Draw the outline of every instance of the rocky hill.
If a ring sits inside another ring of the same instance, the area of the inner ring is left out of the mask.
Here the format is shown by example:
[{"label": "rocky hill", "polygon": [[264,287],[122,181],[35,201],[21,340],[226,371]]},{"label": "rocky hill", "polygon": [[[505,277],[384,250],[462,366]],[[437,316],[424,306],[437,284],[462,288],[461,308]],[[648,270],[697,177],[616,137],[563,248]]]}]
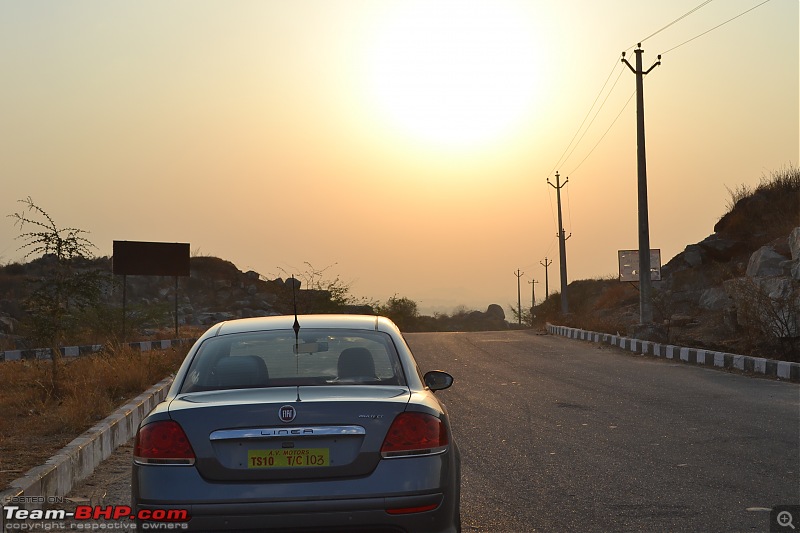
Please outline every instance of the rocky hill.
[{"label": "rocky hill", "polygon": [[[284,314],[293,312],[292,280],[275,279],[267,280],[254,271],[242,272],[231,262],[214,257],[191,257],[190,262],[190,276],[176,278],[155,276],[112,276],[111,271],[111,258],[105,257],[93,259],[81,259],[73,265],[76,269],[101,271],[104,275],[102,312],[119,318],[120,325],[124,291],[128,318],[134,324],[151,328],[169,326],[174,320],[176,289],[179,324],[197,326],[208,325],[226,319]],[[0,333],[8,337],[18,337],[25,332],[25,301],[36,281],[52,274],[55,258],[51,256],[43,256],[27,263],[0,266]],[[373,312],[369,307],[338,304],[329,291],[303,289],[296,292],[297,304],[300,312]],[[296,280],[297,289],[301,289],[301,283]]]},{"label": "rocky hill", "polygon": [[[744,188],[732,192],[730,211],[722,216],[706,239],[688,246],[662,267],[662,281],[654,283],[654,302],[658,341],[796,361],[800,361],[800,170],[792,168],[764,180],[754,191]],[[611,333],[634,334],[639,314],[638,292],[634,286],[610,279],[575,281],[568,286],[571,316],[559,318],[567,325]],[[537,313],[558,321],[553,314],[554,302],[548,301]]]}]

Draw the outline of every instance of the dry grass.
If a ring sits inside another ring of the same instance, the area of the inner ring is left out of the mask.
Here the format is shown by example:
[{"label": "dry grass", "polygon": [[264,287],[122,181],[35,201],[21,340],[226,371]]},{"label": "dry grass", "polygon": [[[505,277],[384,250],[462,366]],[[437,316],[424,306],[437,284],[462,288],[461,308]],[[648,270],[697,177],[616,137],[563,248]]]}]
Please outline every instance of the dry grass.
[{"label": "dry grass", "polygon": [[4,415],[0,420],[0,490],[29,469],[42,463],[55,452],[117,408],[176,370],[188,351],[188,346],[164,351],[139,352],[126,346],[108,348],[104,353],[76,358],[64,358],[58,363],[57,384],[53,379],[53,362],[48,360],[9,361],[0,364],[0,407]]},{"label": "dry grass", "polygon": [[727,205],[728,209],[719,222],[719,230],[726,236],[747,242],[751,247],[758,247],[776,238],[786,237],[797,224],[800,213],[800,168],[791,165],[761,178],[759,185],[754,188],[743,185],[733,189],[728,188],[730,198]]}]

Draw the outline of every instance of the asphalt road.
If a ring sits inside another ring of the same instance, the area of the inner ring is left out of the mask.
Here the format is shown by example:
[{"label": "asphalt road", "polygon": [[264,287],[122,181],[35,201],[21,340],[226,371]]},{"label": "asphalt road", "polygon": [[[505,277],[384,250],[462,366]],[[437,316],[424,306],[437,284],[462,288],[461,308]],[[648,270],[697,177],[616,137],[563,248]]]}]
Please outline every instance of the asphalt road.
[{"label": "asphalt road", "polygon": [[[443,369],[457,378],[453,388],[438,393],[448,406],[462,455],[462,518],[465,532],[660,531],[769,532],[769,508],[782,504],[800,504],[800,385],[649,358],[579,341],[518,331],[506,332],[407,334],[407,338],[423,370]],[[94,475],[69,495],[76,503],[127,504],[129,499],[129,465],[131,449],[128,445],[98,468]]]},{"label": "asphalt road", "polygon": [[769,512],[750,510],[800,502],[800,387],[795,384],[755,378],[640,356],[588,343],[521,332],[500,332],[407,335],[408,341],[424,369],[435,367],[450,371],[457,379],[452,389],[440,393],[448,406],[462,453],[462,518],[466,531],[769,531]]}]

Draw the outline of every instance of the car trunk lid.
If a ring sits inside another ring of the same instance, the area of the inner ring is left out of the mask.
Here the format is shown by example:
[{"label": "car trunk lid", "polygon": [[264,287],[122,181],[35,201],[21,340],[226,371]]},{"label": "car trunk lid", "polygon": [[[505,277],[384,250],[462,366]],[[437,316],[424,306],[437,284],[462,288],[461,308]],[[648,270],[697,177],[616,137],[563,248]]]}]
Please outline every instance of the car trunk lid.
[{"label": "car trunk lid", "polygon": [[169,408],[171,418],[179,423],[188,437],[196,456],[195,466],[205,478],[215,480],[254,480],[309,479],[365,475],[373,470],[380,459],[380,448],[394,417],[405,409],[410,397],[409,388],[401,386],[336,385],[327,386],[245,389],[181,394],[172,401]]}]

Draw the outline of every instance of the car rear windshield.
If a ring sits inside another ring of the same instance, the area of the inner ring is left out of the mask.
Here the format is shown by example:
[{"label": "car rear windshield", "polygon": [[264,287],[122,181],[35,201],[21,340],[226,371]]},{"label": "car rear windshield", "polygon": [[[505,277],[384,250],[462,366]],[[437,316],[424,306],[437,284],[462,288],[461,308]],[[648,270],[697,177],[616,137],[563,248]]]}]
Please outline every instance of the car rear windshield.
[{"label": "car rear windshield", "polygon": [[321,330],[301,330],[296,338],[294,330],[287,330],[233,334],[210,338],[203,342],[192,361],[181,389],[182,393],[213,390],[292,386],[337,385],[405,385],[405,379],[397,353],[390,337],[380,332],[349,330]]}]

